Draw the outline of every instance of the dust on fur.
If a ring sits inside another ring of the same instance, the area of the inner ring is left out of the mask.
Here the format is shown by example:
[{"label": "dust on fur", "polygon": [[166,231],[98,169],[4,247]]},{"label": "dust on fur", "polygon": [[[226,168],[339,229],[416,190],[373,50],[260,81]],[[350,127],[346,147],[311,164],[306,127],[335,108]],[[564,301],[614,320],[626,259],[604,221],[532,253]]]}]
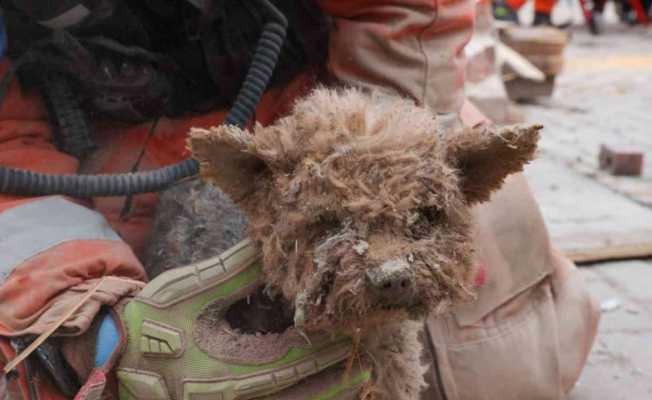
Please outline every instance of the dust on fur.
[{"label": "dust on fur", "polygon": [[[192,130],[189,143],[194,155],[201,163],[203,177],[217,184],[242,208],[249,221],[249,235],[261,244],[267,287],[270,292],[279,293],[295,304],[295,322],[307,329],[340,328],[375,319],[374,315],[400,308],[408,317],[417,318],[432,310],[443,312],[451,305],[472,299],[472,249],[470,235],[470,206],[498,188],[507,174],[518,171],[533,155],[540,127],[515,127],[496,132],[484,128],[443,134],[429,111],[405,100],[357,91],[319,89],[296,104],[291,114],[268,127],[256,126],[251,133],[232,126]],[[414,283],[413,292],[403,304],[383,304],[383,295],[369,286],[369,272],[390,261],[404,265]],[[485,160],[496,155],[502,158],[487,170]],[[235,149],[237,155],[229,154],[225,148]],[[473,179],[482,169],[487,173]]]}]

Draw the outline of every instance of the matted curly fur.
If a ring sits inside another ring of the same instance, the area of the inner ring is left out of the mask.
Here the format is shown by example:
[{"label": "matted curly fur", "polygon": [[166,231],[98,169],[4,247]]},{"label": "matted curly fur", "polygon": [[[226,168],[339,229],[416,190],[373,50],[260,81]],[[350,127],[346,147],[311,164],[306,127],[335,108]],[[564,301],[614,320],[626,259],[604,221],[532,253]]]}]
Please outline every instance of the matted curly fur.
[{"label": "matted curly fur", "polygon": [[[188,258],[209,254],[211,245],[217,254],[236,238],[245,213],[250,237],[261,244],[267,293],[283,296],[293,309],[295,326],[308,330],[347,331],[359,340],[355,357],[374,369],[374,383],[365,393],[377,399],[415,399],[424,386],[425,365],[420,362],[421,346],[417,338],[425,314],[445,312],[451,305],[473,299],[472,282],[471,205],[488,199],[492,191],[499,188],[507,174],[519,171],[534,155],[540,126],[466,129],[455,132],[440,132],[437,122],[428,110],[415,106],[412,101],[349,89],[337,90],[321,88],[296,103],[292,112],[269,127],[255,126],[252,133],[232,126],[191,130],[189,145],[195,158],[201,162],[201,176],[216,185],[233,200],[239,211],[219,193],[196,182],[187,182],[172,189],[159,209],[160,226],[170,228],[156,234],[151,265],[165,261],[164,268],[171,268]],[[388,273],[400,272],[398,284],[388,293],[381,284]],[[178,226],[202,226],[201,238]],[[185,245],[193,247],[192,254],[174,250]],[[224,212],[230,215],[223,225]]]},{"label": "matted curly fur", "polygon": [[[232,126],[192,130],[189,142],[194,155],[201,163],[202,176],[218,185],[240,206],[248,218],[250,236],[262,244],[267,288],[281,293],[296,306],[295,322],[309,329],[355,328],[386,316],[419,318],[427,312],[442,312],[452,305],[472,298],[472,255],[469,212],[471,204],[487,199],[509,173],[517,172],[533,157],[540,127],[513,127],[495,131],[485,128],[464,130],[443,135],[431,113],[407,100],[368,94],[353,89],[343,90],[319,89],[296,104],[292,113],[269,127],[256,126],[251,133]],[[368,283],[368,271],[392,259],[408,263],[416,281],[415,296],[402,307],[386,307]]]}]

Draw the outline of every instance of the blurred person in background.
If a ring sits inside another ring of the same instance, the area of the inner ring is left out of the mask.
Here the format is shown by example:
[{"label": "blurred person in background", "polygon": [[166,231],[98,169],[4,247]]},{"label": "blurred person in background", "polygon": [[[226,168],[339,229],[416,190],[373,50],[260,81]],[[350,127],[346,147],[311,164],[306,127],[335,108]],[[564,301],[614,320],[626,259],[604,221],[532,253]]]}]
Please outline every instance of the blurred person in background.
[{"label": "blurred person in background", "polygon": [[[527,0],[495,0],[493,3],[494,11],[494,15],[497,20],[512,22],[518,24],[520,23],[518,13],[521,8],[527,3]],[[552,26],[552,11],[558,0],[534,0],[534,15],[533,26]]]}]

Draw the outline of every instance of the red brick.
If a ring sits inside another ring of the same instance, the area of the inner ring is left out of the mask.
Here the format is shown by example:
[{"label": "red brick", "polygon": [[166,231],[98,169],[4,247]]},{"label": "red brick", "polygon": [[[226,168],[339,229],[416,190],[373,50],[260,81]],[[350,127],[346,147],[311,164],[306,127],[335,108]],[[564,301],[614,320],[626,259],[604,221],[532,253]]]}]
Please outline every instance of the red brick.
[{"label": "red brick", "polygon": [[599,155],[599,161],[600,169],[605,170],[614,175],[640,176],[642,171],[643,161],[644,157],[642,152],[636,148],[631,146],[615,145],[610,145],[602,144]]}]

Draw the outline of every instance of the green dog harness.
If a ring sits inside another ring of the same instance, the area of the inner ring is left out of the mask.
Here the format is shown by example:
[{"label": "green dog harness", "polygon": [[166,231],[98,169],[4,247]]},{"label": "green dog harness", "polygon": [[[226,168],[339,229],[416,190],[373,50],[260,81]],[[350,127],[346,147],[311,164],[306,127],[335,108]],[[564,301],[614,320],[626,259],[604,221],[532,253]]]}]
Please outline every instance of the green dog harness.
[{"label": "green dog harness", "polygon": [[[124,308],[122,318],[127,337],[127,346],[118,364],[117,372],[120,400],[236,400],[266,398],[332,367],[339,366],[348,358],[351,350],[351,340],[345,337],[325,334],[305,336],[296,332],[266,335],[241,333],[231,329],[226,319],[226,311],[236,302],[245,299],[261,287],[261,264],[258,250],[251,241],[245,240],[221,255],[189,266],[168,271],[160,275],[146,286],[139,295]],[[347,379],[343,378],[311,398],[326,399],[351,398],[351,393],[356,393],[361,385],[370,379],[370,372],[358,370]]]}]

